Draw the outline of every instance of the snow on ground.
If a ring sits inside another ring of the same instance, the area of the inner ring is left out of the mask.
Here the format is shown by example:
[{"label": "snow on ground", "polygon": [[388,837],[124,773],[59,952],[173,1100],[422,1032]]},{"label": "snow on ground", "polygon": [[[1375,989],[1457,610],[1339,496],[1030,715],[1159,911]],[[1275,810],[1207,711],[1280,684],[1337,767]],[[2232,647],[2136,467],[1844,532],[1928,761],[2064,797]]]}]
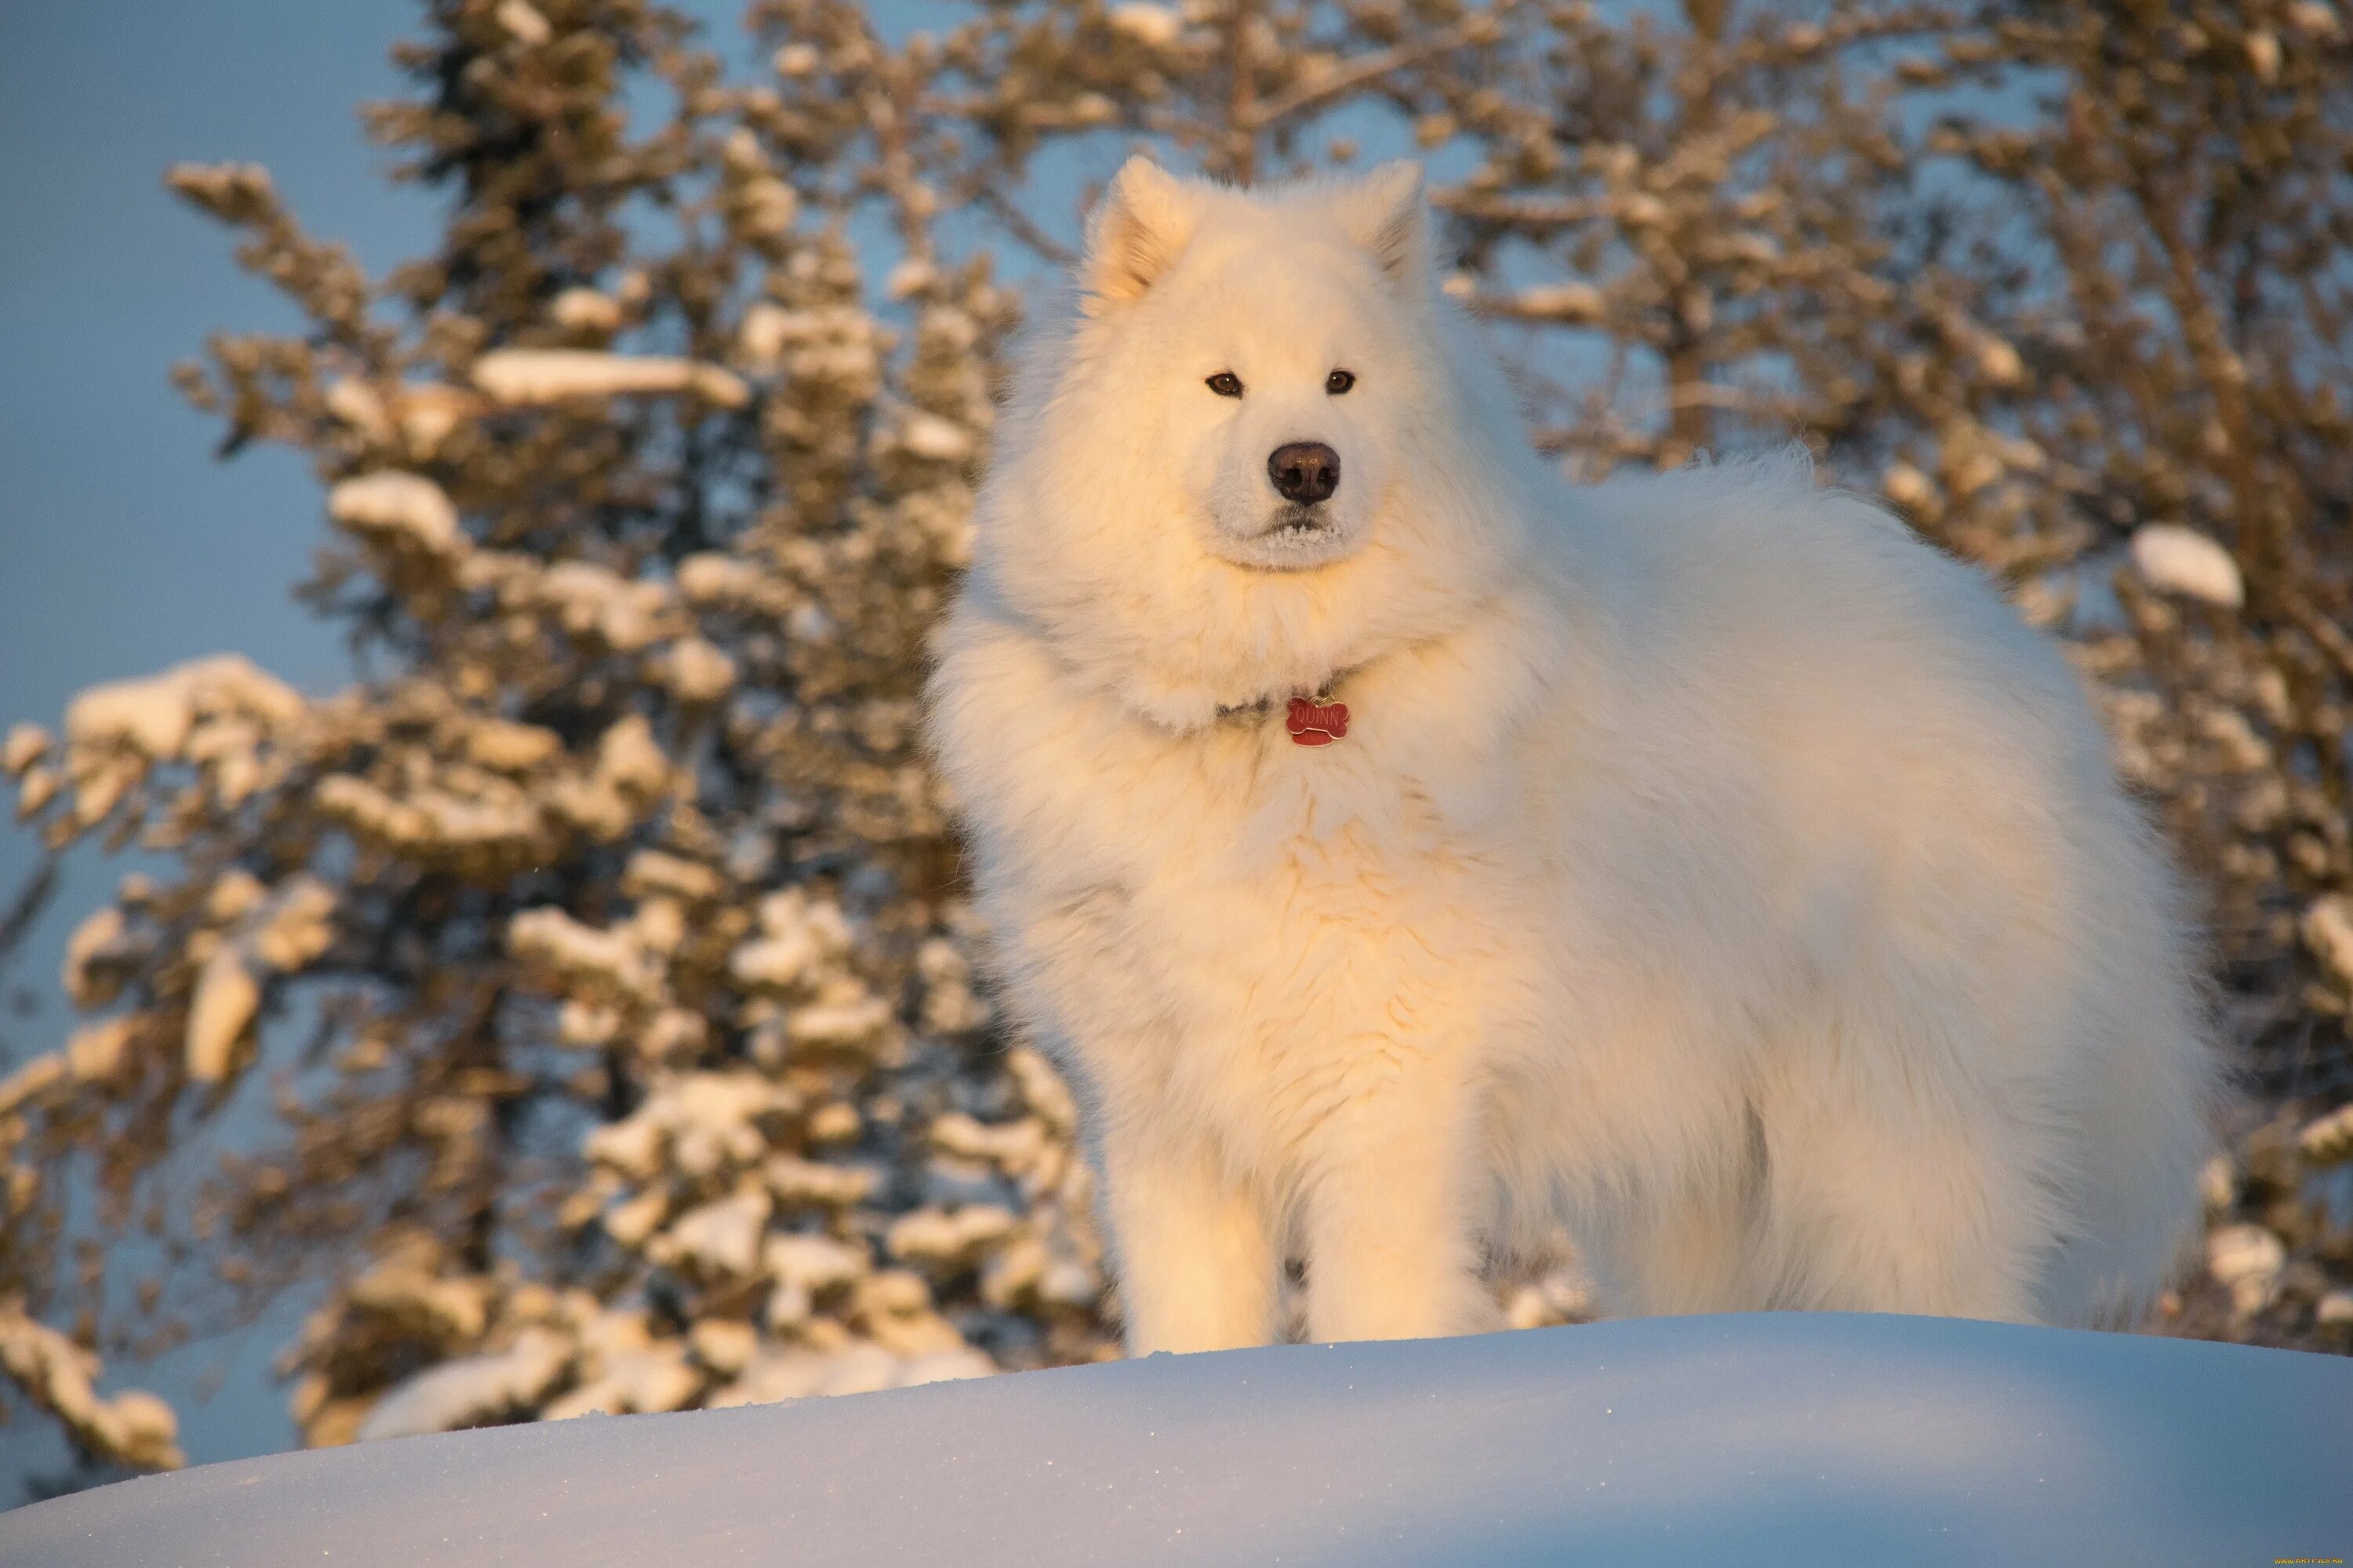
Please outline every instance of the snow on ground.
[{"label": "snow on ground", "polygon": [[0,1560],[16,1568],[315,1568],[786,1564],[1478,1564],[1482,1568],[1545,1564],[2217,1564],[2353,1557],[2353,1361],[2185,1341],[1894,1317],[1777,1315],[1623,1321],[1445,1341],[1298,1347],[1136,1361],[728,1411],[578,1420],[399,1440],[218,1465],[109,1487],[0,1515]]}]

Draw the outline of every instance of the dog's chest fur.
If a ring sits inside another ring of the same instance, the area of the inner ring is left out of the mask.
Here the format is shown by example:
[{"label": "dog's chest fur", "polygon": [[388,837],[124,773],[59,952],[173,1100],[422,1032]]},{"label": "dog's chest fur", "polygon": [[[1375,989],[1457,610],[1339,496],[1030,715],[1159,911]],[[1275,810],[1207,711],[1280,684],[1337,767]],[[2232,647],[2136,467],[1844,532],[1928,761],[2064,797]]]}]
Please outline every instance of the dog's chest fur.
[{"label": "dog's chest fur", "polygon": [[965,679],[993,689],[975,710],[1022,717],[989,736],[986,794],[966,806],[981,827],[979,882],[1007,956],[1049,1033],[1082,1042],[1077,1065],[1119,1102],[1199,1119],[1223,1140],[1259,1150],[1297,1147],[1333,1109],[1429,1052],[1460,1056],[1467,1070],[1509,1038],[1532,1006],[1538,849],[1529,830],[1532,805],[1497,783],[1525,774],[1497,763],[1496,750],[1516,745],[1536,672],[1503,669],[1476,643],[1394,657],[1342,683],[1350,715],[1345,739],[1317,748],[1292,744],[1279,704],[1180,735],[1133,716],[1111,698],[1071,688],[1035,643],[1011,636],[970,652]]}]

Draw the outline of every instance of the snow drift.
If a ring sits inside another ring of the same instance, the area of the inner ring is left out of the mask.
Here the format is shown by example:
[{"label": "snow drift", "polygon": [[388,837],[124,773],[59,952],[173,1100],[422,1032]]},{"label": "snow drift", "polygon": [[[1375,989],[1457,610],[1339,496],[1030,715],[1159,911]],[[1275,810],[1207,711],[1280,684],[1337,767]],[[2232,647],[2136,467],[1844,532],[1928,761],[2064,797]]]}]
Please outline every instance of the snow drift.
[{"label": "snow drift", "polygon": [[0,1516],[0,1560],[16,1568],[565,1565],[885,1564],[1675,1564],[2215,1563],[2353,1556],[2353,1452],[2343,1440],[2353,1361],[2211,1344],[1910,1318],[1779,1315],[1634,1320],[1451,1340],[1286,1347],[1018,1375],[777,1406],[554,1423],[407,1439],[231,1463],[119,1484]]}]

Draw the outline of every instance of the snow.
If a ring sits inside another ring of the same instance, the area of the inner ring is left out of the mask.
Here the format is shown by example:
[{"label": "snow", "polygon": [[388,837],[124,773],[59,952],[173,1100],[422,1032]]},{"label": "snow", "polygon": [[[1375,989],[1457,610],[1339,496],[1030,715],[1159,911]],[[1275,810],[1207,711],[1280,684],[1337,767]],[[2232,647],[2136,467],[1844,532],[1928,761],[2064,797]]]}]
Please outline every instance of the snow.
[{"label": "snow", "polygon": [[796,887],[767,896],[759,905],[760,937],[739,946],[730,957],[731,974],[744,984],[782,990],[797,983],[819,966],[849,951],[853,935],[840,908],[828,900],[811,900],[804,889]]},{"label": "snow", "polygon": [[617,301],[594,289],[575,286],[560,291],[550,303],[550,316],[558,325],[573,330],[608,334],[617,330],[624,321],[624,310]]},{"label": "snow", "polygon": [[57,769],[39,766],[30,766],[22,772],[18,793],[17,820],[22,821],[42,811],[63,787],[64,778]]},{"label": "snow", "polygon": [[394,402],[392,412],[403,438],[424,455],[431,455],[456,427],[479,410],[479,400],[462,389],[434,382],[406,383]]},{"label": "snow", "polygon": [[863,1249],[820,1234],[779,1234],[767,1238],[765,1252],[768,1270],[786,1287],[813,1293],[852,1283],[867,1272],[868,1261]]},{"label": "snow", "polygon": [[254,1017],[261,999],[261,985],[237,946],[223,946],[202,966],[189,1011],[185,1043],[185,1067],[192,1081],[209,1084],[224,1080],[233,1061],[235,1044]]},{"label": "snow", "polygon": [[2353,897],[2339,894],[2327,896],[2315,903],[2306,912],[2302,924],[2303,934],[2313,951],[2325,959],[2331,970],[2348,981],[2353,981]]},{"label": "snow", "polygon": [[859,1343],[826,1355],[789,1349],[753,1359],[740,1382],[715,1400],[712,1408],[723,1409],[817,1396],[832,1397],[989,1376],[995,1369],[985,1354],[970,1350],[943,1351],[909,1358],[896,1357],[877,1343]]},{"label": "snow", "polygon": [[480,1336],[488,1315],[488,1294],[478,1281],[440,1277],[430,1272],[433,1258],[429,1249],[418,1247],[419,1256],[396,1256],[357,1278],[346,1294],[352,1307],[422,1325],[444,1339],[465,1340]]},{"label": "snow", "polygon": [[689,1361],[685,1348],[674,1340],[607,1354],[601,1375],[548,1405],[548,1418],[561,1420],[594,1414],[674,1411],[691,1398],[702,1381]]},{"label": "snow", "polygon": [[755,599],[765,581],[758,569],[739,558],[720,552],[702,552],[684,557],[676,569],[675,579],[682,597],[697,605],[718,605]]},{"label": "snow", "polygon": [[301,968],[331,946],[336,895],[329,885],[305,874],[297,874],[281,884],[248,922],[252,954],[265,968],[288,973]]},{"label": "snow", "polygon": [[2251,67],[2259,80],[2267,84],[2276,78],[2282,59],[2281,47],[2276,36],[2267,30],[2257,29],[2248,32],[2244,45]]},{"label": "snow", "polygon": [[780,1153],[770,1157],[762,1168],[763,1178],[780,1202],[796,1205],[826,1205],[841,1209],[862,1202],[871,1194],[880,1179],[873,1169],[818,1162]]},{"label": "snow", "polygon": [[958,462],[970,456],[976,447],[972,433],[957,424],[927,411],[910,411],[897,432],[896,442],[902,449],[927,461]]},{"label": "snow", "polygon": [[692,900],[705,900],[718,897],[725,889],[720,874],[703,864],[657,850],[638,850],[631,855],[625,867],[622,878],[622,890],[634,898],[662,895]]},{"label": "snow", "polygon": [[934,1264],[971,1262],[984,1250],[1013,1234],[1019,1222],[1011,1210],[997,1204],[971,1204],[956,1210],[931,1208],[913,1210],[892,1221],[886,1234],[886,1247],[895,1257]]},{"label": "snow", "polygon": [[786,1035],[792,1044],[801,1046],[849,1046],[871,1038],[889,1028],[895,1012],[887,999],[866,993],[823,1000],[790,1010],[786,1018]]},{"label": "snow", "polygon": [[305,706],[299,694],[239,655],[223,654],[191,661],[153,676],[90,686],[68,706],[65,724],[69,747],[85,753],[122,746],[154,760],[177,757],[199,720],[216,714],[246,714],[269,722],[285,723],[300,715]]},{"label": "snow", "polygon": [[734,661],[714,644],[698,636],[687,636],[677,641],[659,661],[655,673],[681,701],[690,704],[708,704],[725,694],[735,683],[737,672]]},{"label": "snow", "polygon": [[542,13],[525,0],[501,0],[493,12],[494,17],[504,29],[519,42],[528,47],[545,44],[552,36],[552,27]]},{"label": "snow", "polygon": [[1151,48],[1166,48],[1174,45],[1182,34],[1183,23],[1179,11],[1171,6],[1135,0],[1132,3],[1114,5],[1107,14],[1113,29]]},{"label": "snow", "polygon": [[562,751],[562,739],[554,732],[541,726],[494,718],[473,718],[463,732],[466,753],[483,767],[503,773],[522,773],[548,762]]},{"label": "snow", "polygon": [[[75,1341],[25,1315],[18,1299],[0,1297],[0,1369],[82,1439],[104,1452],[120,1455],[135,1463],[174,1466],[184,1462],[176,1445],[176,1422],[170,1407],[151,1394],[131,1390],[110,1399],[100,1396],[91,1385],[99,1366],[98,1359]],[[0,1520],[0,1562],[38,1561],[15,1556],[7,1545],[8,1527]]]},{"label": "snow", "polygon": [[690,1263],[709,1277],[743,1277],[754,1274],[761,1258],[761,1241],[772,1207],[768,1192],[753,1188],[700,1206],[677,1218],[650,1245],[648,1253],[656,1262],[674,1267]]},{"label": "snow", "polygon": [[2277,1235],[2258,1224],[2238,1224],[2216,1229],[2206,1239],[2207,1269],[2213,1278],[2232,1291],[2235,1309],[2242,1318],[2261,1309],[2275,1293],[2287,1260],[2284,1245]]},{"label": "snow", "polygon": [[136,961],[143,949],[129,933],[122,909],[117,905],[103,905],[81,920],[69,936],[60,973],[60,987],[77,1006],[86,1008],[104,1004],[120,988],[119,967]]},{"label": "snow", "polygon": [[393,428],[382,397],[366,383],[348,376],[331,382],[322,399],[328,411],[347,425],[376,440],[388,440]]},{"label": "snow", "polygon": [[1508,305],[1513,314],[1529,318],[1575,323],[1599,321],[1606,310],[1606,300],[1599,290],[1587,283],[1567,282],[1525,289],[1511,299]]},{"label": "snow", "polygon": [[376,1405],[358,1429],[362,1442],[444,1431],[470,1421],[493,1418],[537,1401],[566,1369],[571,1354],[563,1337],[546,1329],[525,1329],[514,1345],[502,1351],[457,1359],[438,1365],[401,1386]]},{"label": "snow", "polygon": [[2313,1120],[2302,1129],[2298,1138],[2298,1148],[2305,1157],[2316,1163],[2341,1162],[2353,1158],[2353,1102]]},{"label": "snow", "polygon": [[2224,547],[2204,534],[2176,524],[2147,524],[2136,529],[2129,543],[2133,565],[2152,586],[2163,591],[2232,609],[2242,605],[2244,598],[2243,583],[2234,560]]},{"label": "snow", "polygon": [[1982,334],[1977,339],[1976,353],[1979,371],[1989,382],[2001,387],[2015,387],[2025,379],[2026,368],[2022,357],[2012,344],[1989,334]]},{"label": "snow", "polygon": [[[107,1487],[0,1515],[0,1560],[71,1568],[140,1563],[261,1568],[638,1563],[986,1565],[1255,1563],[1690,1564],[2221,1563],[2341,1552],[2353,1535],[2353,1457],[2342,1441],[2353,1361],[2214,1344],[1919,1319],[1792,1314],[1625,1321],[1444,1341],[1291,1347],[1005,1376],[787,1404],[513,1426],[223,1464]],[[746,1384],[788,1392],[815,1372],[785,1354],[747,1371]]]},{"label": "snow", "polygon": [[671,1165],[691,1177],[706,1177],[727,1166],[754,1161],[770,1142],[755,1123],[763,1117],[789,1115],[799,1107],[799,1099],[792,1089],[754,1074],[701,1072],[658,1077],[650,1093],[628,1117],[592,1129],[582,1145],[590,1160],[638,1179],[650,1179],[661,1167],[661,1148],[668,1142]]},{"label": "snow", "polygon": [[100,1082],[111,1079],[130,1060],[130,1048],[142,1022],[139,1015],[130,1014],[100,1020],[74,1030],[61,1054],[72,1077],[84,1082]]},{"label": "snow", "polygon": [[746,309],[738,334],[739,350],[745,361],[756,368],[768,369],[775,367],[788,345],[810,334],[812,323],[803,313],[790,311],[771,302],[756,302]]},{"label": "snow", "polygon": [[566,629],[577,635],[595,634],[617,652],[633,652],[649,645],[661,635],[670,599],[661,583],[631,581],[601,566],[583,561],[565,561],[550,567],[534,583],[536,601],[557,613]]},{"label": "snow", "polygon": [[20,777],[51,749],[52,739],[47,731],[39,726],[28,723],[18,723],[10,727],[4,742],[0,742],[0,773],[12,777]]},{"label": "snow", "polygon": [[658,966],[627,927],[604,930],[580,923],[560,908],[546,906],[521,910],[511,918],[508,927],[509,948],[514,956],[575,980],[597,985],[623,996],[648,1000],[657,991]]},{"label": "snow", "polygon": [[716,407],[739,408],[749,401],[750,390],[739,377],[719,366],[675,357],[623,355],[573,349],[501,349],[482,355],[472,366],[474,385],[501,403],[527,406],[624,394],[691,393]]},{"label": "snow", "polygon": [[670,782],[670,764],[652,736],[651,728],[641,715],[633,714],[617,723],[600,738],[596,767],[597,779],[625,792],[649,795]]},{"label": "snow", "polygon": [[799,213],[798,196],[789,185],[771,175],[762,175],[745,180],[734,194],[735,218],[743,231],[756,238],[772,238],[786,232]]},{"label": "snow", "polygon": [[[938,281],[939,272],[935,264],[926,258],[912,255],[898,261],[884,277],[883,289],[885,296],[895,301],[909,299],[934,286]],[[1113,26],[1120,26],[1114,15]]]},{"label": "snow", "polygon": [[45,1097],[50,1091],[69,1082],[71,1075],[70,1059],[65,1053],[50,1052],[32,1057],[0,1081],[0,1118],[6,1118],[24,1106]]},{"label": "snow", "polygon": [[391,544],[405,544],[427,556],[448,556],[463,548],[457,509],[438,484],[420,475],[396,470],[385,470],[338,482],[330,492],[328,506],[332,518],[355,532]]}]

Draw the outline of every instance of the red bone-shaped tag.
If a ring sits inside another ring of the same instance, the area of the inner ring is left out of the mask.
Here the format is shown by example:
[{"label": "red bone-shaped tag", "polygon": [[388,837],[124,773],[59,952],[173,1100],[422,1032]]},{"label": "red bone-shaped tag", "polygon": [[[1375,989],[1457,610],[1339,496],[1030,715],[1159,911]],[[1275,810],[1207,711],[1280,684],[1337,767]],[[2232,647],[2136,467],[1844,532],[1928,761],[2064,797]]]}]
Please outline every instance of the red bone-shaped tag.
[{"label": "red bone-shaped tag", "polygon": [[1293,743],[1304,746],[1326,746],[1345,736],[1349,714],[1346,705],[1341,703],[1319,704],[1307,697],[1294,697],[1290,701],[1286,725]]}]

